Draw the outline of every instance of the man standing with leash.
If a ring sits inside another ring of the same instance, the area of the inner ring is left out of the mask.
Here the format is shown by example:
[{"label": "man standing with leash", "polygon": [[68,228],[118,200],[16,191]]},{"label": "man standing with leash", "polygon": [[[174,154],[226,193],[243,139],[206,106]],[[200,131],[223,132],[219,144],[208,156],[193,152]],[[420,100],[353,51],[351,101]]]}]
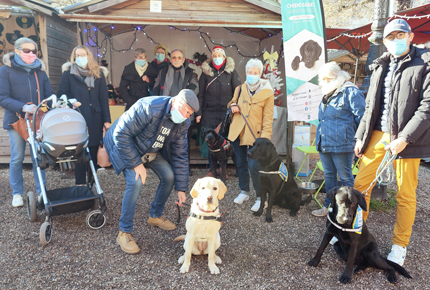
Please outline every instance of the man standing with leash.
[{"label": "man standing with leash", "polygon": [[[396,174],[398,190],[397,195],[397,216],[392,238],[393,246],[387,259],[402,266],[406,255],[406,247],[409,243],[416,212],[416,189],[418,181],[418,171],[421,158],[430,157],[430,52],[426,49],[421,49],[411,44],[414,36],[408,23],[402,19],[395,19],[387,24],[384,30],[384,44],[388,50],[369,67],[372,72],[369,91],[367,95],[365,112],[356,133],[355,155],[362,158],[358,173],[355,180],[354,188],[361,192],[373,190],[369,186],[375,178],[375,174],[384,157],[387,149],[398,156],[394,163]],[[366,194],[366,202],[369,209],[370,194]],[[364,212],[363,219],[367,218],[368,212]],[[389,145],[384,145],[384,141]]]},{"label": "man standing with leash", "polygon": [[196,95],[191,90],[183,89],[174,97],[149,97],[140,99],[115,122],[107,132],[104,141],[105,147],[111,162],[117,174],[123,173],[126,183],[119,223],[120,230],[116,240],[123,251],[129,254],[137,254],[140,250],[132,237],[133,221],[137,200],[146,178],[146,167],[152,169],[159,179],[160,183],[155,194],[154,200],[151,204],[150,215],[147,223],[152,226],[157,226],[165,230],[172,230],[176,228],[174,224],[162,216],[165,204],[174,186],[178,192],[179,206],[186,200],[185,192],[188,188],[189,169],[187,147],[187,132],[190,125],[189,117],[199,109],[199,103]]}]

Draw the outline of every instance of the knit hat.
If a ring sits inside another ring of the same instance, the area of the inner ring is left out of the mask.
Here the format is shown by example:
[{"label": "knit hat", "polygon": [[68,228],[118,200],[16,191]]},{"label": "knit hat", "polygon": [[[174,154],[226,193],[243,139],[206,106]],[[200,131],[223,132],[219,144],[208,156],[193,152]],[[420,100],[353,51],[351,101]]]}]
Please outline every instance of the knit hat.
[{"label": "knit hat", "polygon": [[406,33],[410,33],[411,32],[411,28],[407,22],[403,19],[395,19],[390,22],[385,26],[383,36],[384,38],[388,36],[391,33],[395,31],[401,31]]},{"label": "knit hat", "polygon": [[165,51],[166,58],[168,54],[166,46],[165,46],[161,44],[160,44],[156,46],[154,50],[154,54],[155,56],[157,51],[160,47],[161,48]]},{"label": "knit hat", "polygon": [[187,89],[183,89],[174,97],[178,97],[176,98],[180,99],[193,110],[196,112],[199,110],[199,102],[196,95],[195,94],[192,90]]},{"label": "knit hat", "polygon": [[214,47],[213,47],[212,51],[212,55],[216,52],[221,52],[224,56],[225,57],[226,57],[224,48],[221,46],[216,46]]}]

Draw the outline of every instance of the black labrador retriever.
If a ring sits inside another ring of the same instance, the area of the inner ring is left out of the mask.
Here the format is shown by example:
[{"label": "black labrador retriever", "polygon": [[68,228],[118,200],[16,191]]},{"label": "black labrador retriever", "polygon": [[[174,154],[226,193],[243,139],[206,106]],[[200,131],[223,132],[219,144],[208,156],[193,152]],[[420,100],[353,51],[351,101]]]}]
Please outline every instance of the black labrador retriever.
[{"label": "black labrador retriever", "polygon": [[[387,278],[391,284],[397,281],[395,270],[407,278],[411,278],[408,272],[401,266],[382,257],[379,252],[377,244],[373,237],[368,230],[364,221],[357,218],[360,222],[354,222],[357,214],[359,215],[358,206],[360,206],[362,210],[367,211],[367,207],[364,195],[351,187],[344,186],[332,189],[328,194],[331,201],[331,205],[329,210],[328,219],[326,224],[327,230],[319,248],[314,258],[308,262],[308,265],[316,267],[319,263],[324,250],[334,235],[339,240],[333,245],[336,251],[347,263],[343,274],[339,279],[341,283],[346,283],[350,282],[354,264],[358,265],[353,272],[356,273],[369,267],[374,267],[384,270],[388,273]],[[361,225],[361,234],[357,233],[360,229]]]},{"label": "black labrador retriever", "polygon": [[277,154],[276,149],[272,142],[266,138],[258,138],[254,143],[252,148],[248,154],[249,158],[256,160],[258,162],[260,170],[259,178],[260,186],[261,204],[258,211],[253,214],[257,217],[262,215],[266,199],[266,193],[269,196],[266,214],[266,222],[273,222],[271,212],[273,204],[280,206],[280,207],[290,209],[290,216],[295,216],[300,208],[300,206],[305,204],[311,201],[311,195],[306,200],[302,201],[302,194],[294,180],[293,175],[290,174],[288,166],[284,166],[285,171],[287,176],[284,175],[284,180],[280,175],[278,171],[280,170],[282,162],[281,158]]},{"label": "black labrador retriever", "polygon": [[293,70],[297,70],[299,67],[300,62],[304,62],[305,66],[305,67],[310,68],[314,67],[315,63],[319,58],[322,52],[322,49],[320,45],[316,42],[312,40],[308,40],[302,44],[301,49],[300,47],[301,61],[299,56],[296,56],[293,60],[291,66]]},{"label": "black labrador retriever", "polygon": [[[211,169],[212,177],[219,178],[225,183],[226,181],[226,167],[229,157],[232,157],[233,161],[236,167],[236,160],[233,148],[230,142],[218,134],[213,130],[208,130],[205,136],[205,140],[208,144],[209,154],[211,161]],[[220,168],[220,172],[218,175],[218,162]]]}]

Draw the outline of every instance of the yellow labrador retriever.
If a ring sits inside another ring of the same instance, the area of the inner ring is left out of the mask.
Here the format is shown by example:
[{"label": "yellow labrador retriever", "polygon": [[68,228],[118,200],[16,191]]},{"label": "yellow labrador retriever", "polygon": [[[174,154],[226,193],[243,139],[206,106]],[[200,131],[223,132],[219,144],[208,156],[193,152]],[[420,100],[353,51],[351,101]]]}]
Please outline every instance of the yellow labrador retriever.
[{"label": "yellow labrador retriever", "polygon": [[184,244],[185,254],[178,259],[178,263],[182,265],[180,272],[185,274],[189,271],[191,255],[199,255],[208,254],[208,264],[211,274],[220,274],[219,268],[214,264],[221,264],[221,258],[214,253],[220,246],[220,239],[219,230],[222,224],[219,220],[221,215],[218,206],[218,200],[222,199],[227,189],[225,185],[221,180],[210,177],[206,177],[197,180],[190,193],[193,198],[193,202],[190,210],[190,214],[186,222],[186,226],[187,234],[176,238],[175,241],[181,240],[185,239]]}]

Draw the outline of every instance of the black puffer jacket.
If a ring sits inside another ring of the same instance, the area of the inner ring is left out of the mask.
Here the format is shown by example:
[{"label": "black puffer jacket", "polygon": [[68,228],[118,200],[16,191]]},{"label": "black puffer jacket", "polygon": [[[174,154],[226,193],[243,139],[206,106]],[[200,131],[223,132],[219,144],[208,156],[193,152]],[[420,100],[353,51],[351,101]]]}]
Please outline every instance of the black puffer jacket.
[{"label": "black puffer jacket", "polygon": [[[139,99],[143,97],[149,96],[149,87],[153,87],[157,75],[157,71],[150,63],[142,77],[140,77],[135,67],[135,62],[133,62],[124,67],[123,73],[121,77],[119,88],[120,97],[127,103],[126,110],[127,110]],[[148,76],[149,80],[149,84],[141,79],[144,76]]]},{"label": "black puffer jacket", "polygon": [[197,113],[197,116],[202,116],[201,122],[202,126],[211,127],[216,127],[223,119],[227,110],[227,105],[232,99],[235,88],[242,84],[235,68],[234,60],[230,57],[226,57],[226,62],[220,69],[219,71],[215,69],[212,63],[212,58],[202,64],[202,73],[199,80],[199,92],[198,97],[200,105],[200,109]]},{"label": "black puffer jacket", "polygon": [[[170,91],[173,81],[174,70],[173,66],[170,64],[160,69],[157,79],[154,86],[153,93],[154,96],[171,96]],[[180,72],[182,83],[181,89],[189,89],[193,91],[197,96],[199,88],[199,84],[197,79],[197,75],[192,68],[188,67],[188,62],[185,61],[183,66],[181,67]]]},{"label": "black puffer jacket", "polygon": [[[404,138],[408,144],[404,150],[399,154],[399,158],[419,158],[430,157],[430,55],[429,49],[421,49],[412,45],[409,53],[404,59],[400,61],[391,86],[392,92],[390,104],[389,119],[391,139]],[[359,153],[364,152],[370,140],[371,134],[374,128],[380,112],[383,83],[386,69],[390,62],[390,58],[391,54],[387,52],[377,59],[370,67],[372,71],[369,90],[366,99],[366,108],[362,119],[356,133],[356,139],[363,140],[363,145]]]}]

